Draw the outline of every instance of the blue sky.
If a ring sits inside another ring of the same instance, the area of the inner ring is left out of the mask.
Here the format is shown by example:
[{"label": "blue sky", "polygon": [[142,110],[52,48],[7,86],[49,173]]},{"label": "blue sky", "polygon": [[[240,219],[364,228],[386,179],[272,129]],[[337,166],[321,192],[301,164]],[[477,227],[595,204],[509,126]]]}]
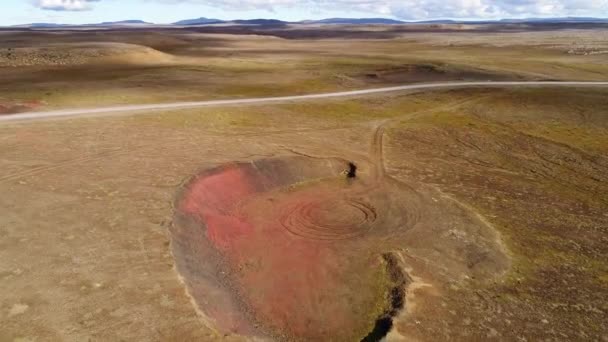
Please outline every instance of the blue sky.
[{"label": "blue sky", "polygon": [[183,19],[205,17],[222,19],[275,18],[288,20],[317,19],[331,17],[385,17],[409,20],[423,20],[445,18],[468,19],[488,19],[534,17],[583,16],[608,17],[608,0],[405,0],[222,0],[2,0],[0,6],[0,26],[39,22],[49,22],[77,24],[134,19],[138,19],[158,23],[168,23]]}]

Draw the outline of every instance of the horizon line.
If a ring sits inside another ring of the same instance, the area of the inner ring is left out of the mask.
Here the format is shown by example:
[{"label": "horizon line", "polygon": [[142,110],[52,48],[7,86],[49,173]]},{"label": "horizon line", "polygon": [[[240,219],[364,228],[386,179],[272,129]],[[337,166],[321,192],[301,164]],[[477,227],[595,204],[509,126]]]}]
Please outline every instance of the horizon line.
[{"label": "horizon line", "polygon": [[[283,22],[289,24],[294,24],[312,22],[321,22],[327,20],[386,20],[406,24],[427,23],[431,22],[448,21],[456,23],[485,23],[509,21],[534,21],[553,20],[557,21],[578,20],[595,20],[608,21],[608,17],[571,16],[545,17],[509,17],[488,19],[476,18],[468,18],[464,19],[452,18],[438,18],[411,20],[398,19],[389,16],[385,17],[352,17],[348,16],[340,17],[330,17],[319,19],[305,19],[292,21],[275,18],[262,17],[250,19],[242,19],[238,18],[230,19],[221,19],[203,16],[203,17],[183,19],[173,22],[168,22],[164,23],[148,21],[144,19],[122,19],[111,21],[103,21],[92,23],[70,24],[64,24],[60,22],[31,22],[19,24],[7,25],[0,25],[0,27],[14,27],[38,24],[46,24],[62,26],[83,26],[124,23],[140,21],[134,24],[169,25],[174,25],[182,21],[202,19],[215,20],[219,23],[229,23],[237,21],[254,21],[258,20],[277,21]],[[196,26],[194,25],[183,25],[186,26]],[[206,25],[211,25],[214,23],[210,23]]]}]

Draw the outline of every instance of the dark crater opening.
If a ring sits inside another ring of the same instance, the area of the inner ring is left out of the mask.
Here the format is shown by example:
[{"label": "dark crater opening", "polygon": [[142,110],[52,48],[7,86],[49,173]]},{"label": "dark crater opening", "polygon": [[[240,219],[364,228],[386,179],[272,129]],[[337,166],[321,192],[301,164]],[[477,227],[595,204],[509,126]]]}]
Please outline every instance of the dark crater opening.
[{"label": "dark crater opening", "polygon": [[377,320],[373,330],[364,338],[360,342],[378,342],[382,340],[389,333],[393,326],[393,319],[390,317],[385,317]]},{"label": "dark crater opening", "polygon": [[388,297],[389,306],[385,311],[376,321],[374,327],[370,333],[360,341],[362,342],[378,342],[387,336],[393,327],[393,320],[405,306],[405,290],[408,281],[408,277],[400,266],[399,263],[399,259],[392,253],[385,253],[382,257],[385,262],[390,278],[394,285],[389,292]]},{"label": "dark crater opening", "polygon": [[357,176],[357,167],[354,163],[350,162],[349,161],[348,166],[347,172],[346,174],[348,178],[356,178]]}]

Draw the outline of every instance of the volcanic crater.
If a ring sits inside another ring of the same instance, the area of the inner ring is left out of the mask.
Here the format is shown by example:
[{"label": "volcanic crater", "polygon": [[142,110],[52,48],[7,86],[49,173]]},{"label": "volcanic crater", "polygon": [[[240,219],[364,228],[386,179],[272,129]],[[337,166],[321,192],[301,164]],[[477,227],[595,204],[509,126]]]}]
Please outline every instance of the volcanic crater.
[{"label": "volcanic crater", "polygon": [[496,233],[480,219],[461,206],[427,186],[397,181],[385,173],[382,157],[382,130],[373,142],[371,158],[356,163],[345,159],[295,156],[231,163],[201,172],[184,185],[175,201],[175,215],[171,231],[173,252],[177,270],[202,317],[220,333],[279,340],[325,340],[378,341],[392,330],[399,330],[399,319],[408,319],[401,312],[407,308],[406,294],[412,279],[406,270],[419,275],[424,274],[424,282],[440,291],[445,284],[472,276],[489,279],[504,271],[509,264]]}]

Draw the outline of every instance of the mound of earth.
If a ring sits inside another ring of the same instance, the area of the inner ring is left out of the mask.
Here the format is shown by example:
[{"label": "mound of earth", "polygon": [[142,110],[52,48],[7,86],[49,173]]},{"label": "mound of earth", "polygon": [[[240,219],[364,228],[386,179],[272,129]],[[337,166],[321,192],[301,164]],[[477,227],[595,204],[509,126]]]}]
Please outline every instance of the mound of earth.
[{"label": "mound of earth", "polygon": [[28,47],[6,48],[0,49],[0,67],[46,66],[69,66],[102,63],[154,64],[168,63],[172,60],[171,56],[151,48],[139,45],[119,43],[100,43],[72,44],[66,43],[64,44],[52,44],[34,47]]},{"label": "mound of earth", "polygon": [[398,181],[386,175],[380,164],[362,166],[362,170],[344,160],[298,156],[229,164],[197,174],[183,187],[175,203],[175,216],[171,231],[173,252],[177,269],[199,311],[209,325],[223,333],[283,340],[349,340],[378,341],[393,329],[412,294],[407,292],[421,281],[427,284],[443,284],[466,277],[489,279],[506,270],[508,261],[494,231],[473,215],[431,190]]},{"label": "mound of earth", "polygon": [[489,80],[504,81],[522,79],[514,75],[507,75],[484,70],[468,68],[460,68],[456,66],[431,64],[410,64],[407,65],[376,69],[356,76],[356,78],[368,82],[398,84],[420,82],[459,81],[485,81]]}]

